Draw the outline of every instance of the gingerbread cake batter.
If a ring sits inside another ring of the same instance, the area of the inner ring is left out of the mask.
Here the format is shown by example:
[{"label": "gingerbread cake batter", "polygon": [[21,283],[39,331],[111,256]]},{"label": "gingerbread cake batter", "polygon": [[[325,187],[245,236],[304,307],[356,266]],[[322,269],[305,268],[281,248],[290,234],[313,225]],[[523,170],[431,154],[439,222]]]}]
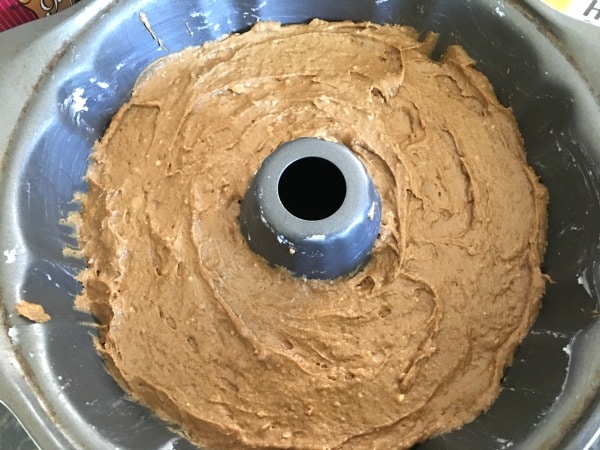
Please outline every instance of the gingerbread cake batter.
[{"label": "gingerbread cake batter", "polygon": [[[511,111],[499,104],[488,82],[461,48],[450,47],[440,62],[429,59],[435,36],[419,43],[416,32],[408,27],[314,21],[310,25],[286,26],[262,22],[249,32],[178,53],[153,65],[138,82],[130,101],[117,114],[95,150],[78,234],[89,267],[81,276],[85,289],[79,304],[90,309],[102,322],[99,347],[111,371],[129,393],[167,419],[179,424],[192,441],[207,448],[406,448],[433,435],[462,426],[488,408],[498,394],[503,372],[535,317],[545,285],[540,265],[545,245],[547,193],[525,161],[524,147]],[[318,137],[342,142],[363,161],[382,199],[382,227],[369,265],[354,277],[328,281],[296,279],[285,269],[273,267],[249,249],[239,229],[239,204],[251,179],[265,157],[284,142],[303,137]]]}]

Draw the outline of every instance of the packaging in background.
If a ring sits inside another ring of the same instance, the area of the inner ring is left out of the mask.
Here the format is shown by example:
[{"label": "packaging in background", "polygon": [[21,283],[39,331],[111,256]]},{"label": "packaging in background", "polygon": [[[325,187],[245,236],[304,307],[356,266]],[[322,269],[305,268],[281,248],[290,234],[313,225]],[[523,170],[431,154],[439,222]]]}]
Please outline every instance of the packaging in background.
[{"label": "packaging in background", "polygon": [[52,15],[76,3],[79,0],[0,0],[0,32],[28,22],[34,20]]},{"label": "packaging in background", "polygon": [[577,19],[600,26],[600,0],[542,0],[546,3],[561,12]]}]

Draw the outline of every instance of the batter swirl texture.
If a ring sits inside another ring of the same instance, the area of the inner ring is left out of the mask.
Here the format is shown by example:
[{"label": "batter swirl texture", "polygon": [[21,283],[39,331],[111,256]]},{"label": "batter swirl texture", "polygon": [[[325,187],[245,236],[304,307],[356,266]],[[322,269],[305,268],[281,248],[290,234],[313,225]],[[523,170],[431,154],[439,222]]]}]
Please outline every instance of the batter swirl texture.
[{"label": "batter swirl texture", "polygon": [[[180,424],[190,440],[208,448],[406,448],[431,436],[461,426],[488,408],[498,394],[503,372],[536,315],[545,284],[540,265],[545,245],[547,192],[526,162],[522,139],[510,110],[499,104],[490,85],[461,47],[450,47],[441,61],[430,60],[435,35],[420,42],[410,27],[315,21],[307,25],[259,24],[246,33],[185,50],[157,62],[140,78],[130,101],[119,110],[93,154],[78,236],[89,265],[81,277],[85,290],[78,304],[91,310],[101,322],[99,348],[110,369],[126,391],[165,418]],[[252,177],[266,156],[284,142],[302,137],[317,137],[343,143],[363,161],[382,199],[382,227],[369,264],[356,276],[327,282],[294,278],[284,269],[272,267],[249,249],[239,229],[239,204]]]}]

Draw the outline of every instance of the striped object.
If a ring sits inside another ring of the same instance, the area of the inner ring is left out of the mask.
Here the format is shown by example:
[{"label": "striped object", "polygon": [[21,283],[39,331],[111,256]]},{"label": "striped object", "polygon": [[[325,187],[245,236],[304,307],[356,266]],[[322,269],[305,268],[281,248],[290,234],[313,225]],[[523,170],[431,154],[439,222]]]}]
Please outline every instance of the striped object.
[{"label": "striped object", "polygon": [[38,18],[34,12],[23,5],[17,0],[0,0],[0,32]]},{"label": "striped object", "polygon": [[0,32],[39,18],[45,17],[60,11],[77,2],[79,0],[0,0]]}]

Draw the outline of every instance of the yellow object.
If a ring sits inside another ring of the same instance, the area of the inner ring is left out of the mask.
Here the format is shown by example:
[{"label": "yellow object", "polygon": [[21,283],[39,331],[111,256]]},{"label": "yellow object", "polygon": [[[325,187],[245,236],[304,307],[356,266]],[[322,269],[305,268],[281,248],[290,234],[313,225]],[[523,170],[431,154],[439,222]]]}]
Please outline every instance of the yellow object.
[{"label": "yellow object", "polygon": [[547,4],[560,12],[579,20],[600,26],[600,0],[542,0]]},{"label": "yellow object", "polygon": [[572,0],[542,0],[546,3],[556,9],[562,12],[566,12],[572,2]]}]

